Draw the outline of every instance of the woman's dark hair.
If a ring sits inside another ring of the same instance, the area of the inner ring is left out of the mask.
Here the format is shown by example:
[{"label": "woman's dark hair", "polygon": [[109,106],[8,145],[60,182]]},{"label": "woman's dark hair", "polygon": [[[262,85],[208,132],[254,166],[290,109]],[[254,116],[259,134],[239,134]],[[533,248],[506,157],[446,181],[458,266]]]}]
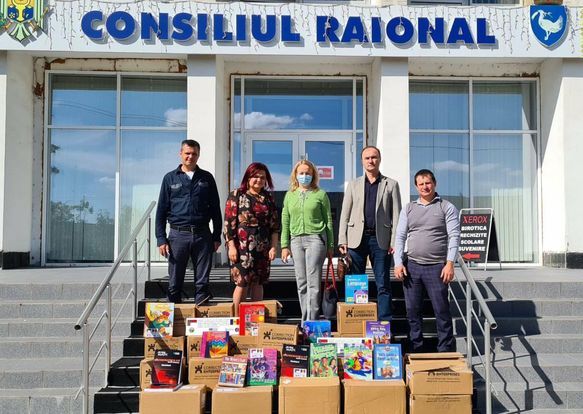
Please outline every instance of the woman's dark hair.
[{"label": "woman's dark hair", "polygon": [[268,169],[266,165],[262,163],[258,162],[254,162],[249,165],[246,170],[242,178],[239,189],[240,191],[245,192],[248,190],[248,183],[249,179],[256,175],[257,173],[262,171],[265,172],[266,178],[266,182],[265,189],[269,191],[273,190],[273,185],[272,178]]}]

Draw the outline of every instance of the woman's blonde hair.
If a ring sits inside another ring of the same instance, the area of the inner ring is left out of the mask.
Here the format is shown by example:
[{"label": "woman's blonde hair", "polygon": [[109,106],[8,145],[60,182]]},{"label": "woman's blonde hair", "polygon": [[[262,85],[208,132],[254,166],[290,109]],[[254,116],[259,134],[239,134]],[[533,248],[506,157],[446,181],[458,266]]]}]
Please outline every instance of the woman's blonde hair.
[{"label": "woman's blonde hair", "polygon": [[307,165],[310,170],[310,174],[312,177],[312,181],[310,184],[309,188],[313,190],[317,190],[319,182],[319,175],[317,170],[313,163],[307,160],[301,160],[297,162],[292,170],[290,177],[290,191],[294,191],[300,186],[298,181],[296,177],[298,168],[302,165]]}]

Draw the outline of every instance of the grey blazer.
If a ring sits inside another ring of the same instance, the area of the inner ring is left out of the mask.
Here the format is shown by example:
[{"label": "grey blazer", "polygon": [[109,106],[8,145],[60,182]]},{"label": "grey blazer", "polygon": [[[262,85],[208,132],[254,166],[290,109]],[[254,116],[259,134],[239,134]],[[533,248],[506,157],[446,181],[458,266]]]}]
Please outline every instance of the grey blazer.
[{"label": "grey blazer", "polygon": [[[400,192],[398,182],[381,174],[378,189],[376,204],[376,236],[379,247],[387,250],[391,247],[395,247],[395,239],[397,224],[401,208]],[[364,228],[364,191],[365,175],[350,182],[347,187],[344,197],[340,219],[338,241],[339,245],[347,244],[349,248],[357,248],[360,244],[362,239]]]}]

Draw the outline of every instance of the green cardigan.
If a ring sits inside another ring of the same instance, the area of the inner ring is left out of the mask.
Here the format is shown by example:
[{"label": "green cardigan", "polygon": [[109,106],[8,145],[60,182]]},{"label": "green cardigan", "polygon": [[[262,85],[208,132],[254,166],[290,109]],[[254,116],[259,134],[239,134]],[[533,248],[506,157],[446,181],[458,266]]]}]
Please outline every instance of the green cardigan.
[{"label": "green cardigan", "polygon": [[315,191],[307,191],[304,199],[300,194],[302,192],[299,189],[287,192],[284,199],[282,214],[281,248],[289,248],[290,242],[290,236],[306,235],[313,234],[321,234],[326,231],[327,245],[328,249],[334,249],[334,242],[332,218],[329,199],[325,191],[319,189]]}]

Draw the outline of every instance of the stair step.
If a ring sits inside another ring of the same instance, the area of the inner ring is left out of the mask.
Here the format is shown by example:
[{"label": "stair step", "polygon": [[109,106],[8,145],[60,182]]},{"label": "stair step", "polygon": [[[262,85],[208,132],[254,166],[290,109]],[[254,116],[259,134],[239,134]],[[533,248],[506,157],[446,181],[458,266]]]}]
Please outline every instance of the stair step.
[{"label": "stair step", "polygon": [[[492,332],[491,346],[493,351],[499,356],[503,356],[507,354],[522,354],[527,353],[531,354],[538,353],[555,354],[570,353],[582,353],[583,359],[583,334],[548,334],[526,335],[508,335],[496,336],[497,329]],[[458,337],[458,351],[466,354],[465,343],[465,337]],[[474,335],[475,342],[479,345],[480,352],[483,352],[484,346],[484,340],[483,336]]]},{"label": "stair step", "polygon": [[[12,358],[14,359],[0,359],[0,389],[53,388],[71,388],[80,386],[82,377],[82,358],[25,359]],[[104,383],[104,360],[97,363],[90,376],[90,385],[97,386]]]},{"label": "stair step", "polygon": [[[10,315],[10,319],[18,318],[25,319],[39,318],[68,319],[81,316],[88,302],[89,301],[57,300],[3,300],[0,304],[0,315],[6,316]],[[100,300],[90,316],[93,318],[99,317],[105,309],[105,300]],[[112,314],[117,315],[120,311],[122,307],[123,301],[115,299],[112,303]],[[124,307],[125,314],[129,316],[131,313],[131,300]]]},{"label": "stair step", "polygon": [[[498,335],[527,335],[550,334],[568,334],[572,333],[583,332],[583,318],[576,316],[552,316],[530,317],[521,317],[508,316],[495,318],[498,326],[492,333]],[[459,319],[454,319],[454,330],[460,335],[464,335],[466,330],[463,321]],[[473,332],[479,332],[479,327],[474,320],[473,327]],[[483,321],[479,324],[483,325]]]},{"label": "stair step", "polygon": [[139,413],[139,399],[140,387],[116,387],[110,386],[101,389],[94,394],[94,413]]},{"label": "stair step", "polygon": [[[63,356],[72,357],[82,357],[82,337],[64,338],[29,337],[25,338],[17,337],[9,337],[7,338],[0,338],[0,355],[8,355],[13,354],[17,349],[19,358],[62,358]],[[112,337],[112,356],[117,357],[123,355],[124,337]],[[90,354],[95,355],[101,345],[96,336],[90,344]]]},{"label": "stair step", "polygon": [[[0,298],[4,303],[4,300],[42,300],[89,300],[98,288],[101,283],[94,283],[8,283],[0,284]],[[128,283],[114,283],[112,284],[113,290],[113,299],[124,299],[132,288],[132,284]],[[138,286],[138,297],[142,297],[143,287],[143,281]],[[103,270],[102,278],[106,276],[107,270]]]},{"label": "stair step", "polygon": [[[74,326],[78,320],[74,319],[32,318],[34,319],[14,319],[9,321],[5,320],[0,320],[0,337],[17,337],[21,338],[28,337],[59,337],[82,338],[82,331],[75,331]],[[113,336],[121,336],[128,335],[130,331],[129,327],[130,319],[120,318],[113,331]],[[102,335],[105,330],[105,326],[103,321],[97,329],[97,335]],[[91,319],[89,324],[92,330],[92,323]]]},{"label": "stair step", "polygon": [[[78,388],[35,388],[33,389],[12,389],[0,393],[0,413],[13,414],[36,414],[41,413],[76,414],[82,412],[82,399],[80,395],[76,400],[74,397]],[[90,395],[90,407],[94,398]]]}]

